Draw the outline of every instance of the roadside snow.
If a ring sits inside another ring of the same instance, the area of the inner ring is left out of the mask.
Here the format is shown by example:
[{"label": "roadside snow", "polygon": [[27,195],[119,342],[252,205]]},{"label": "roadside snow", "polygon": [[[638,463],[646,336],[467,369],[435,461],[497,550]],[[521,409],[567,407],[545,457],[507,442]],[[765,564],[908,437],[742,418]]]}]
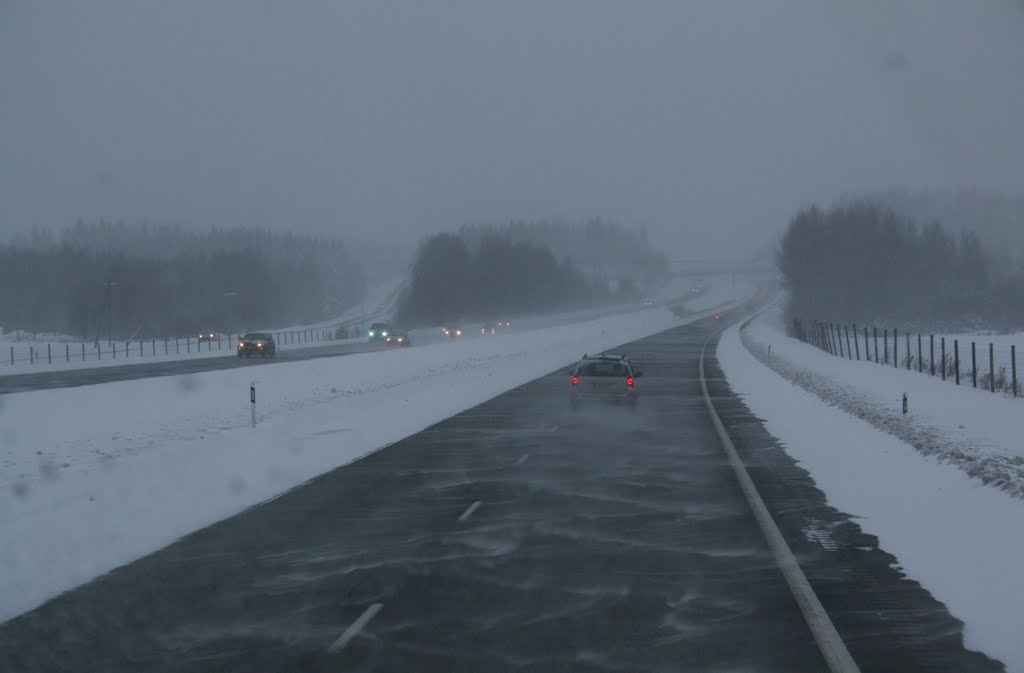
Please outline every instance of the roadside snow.
[{"label": "roadside snow", "polygon": [[[650,309],[568,325],[454,342],[316,360],[0,396],[0,599],[0,620],[8,619],[62,592],[163,546],[200,527],[216,522],[575,360],[581,353],[631,341],[681,323],[669,309]],[[249,428],[249,384],[255,375],[259,424]]]},{"label": "roadside snow", "polygon": [[[719,344],[718,357],[731,387],[758,417],[765,419],[766,428],[811,475],[833,506],[856,517],[864,531],[879,537],[880,546],[897,557],[904,571],[947,605],[953,615],[965,622],[965,644],[1003,661],[1010,671],[1024,671],[1024,642],[1019,638],[1024,589],[1018,568],[1024,555],[1024,504],[1007,493],[981,483],[987,469],[973,479],[964,467],[991,456],[999,466],[1021,454],[1021,443],[1011,441],[1020,428],[1021,404],[979,391],[951,386],[914,373],[836,359],[783,335],[777,313],[753,322],[748,339],[753,350],[796,384],[766,366],[744,346],[739,327],[728,329]],[[901,433],[942,449],[924,453],[889,432]],[[910,393],[912,415],[905,421],[898,412],[904,389]],[[945,450],[959,445],[963,457]],[[863,412],[872,423],[854,416]]]},{"label": "roadside snow", "polygon": [[[774,308],[752,323],[742,336],[744,343],[751,352],[778,373],[840,408],[905,441],[927,455],[934,455],[952,463],[983,482],[1005,490],[1018,498],[1024,497],[1024,400],[973,388],[969,379],[959,385],[913,371],[861,361],[838,358],[787,336],[782,323],[781,308]],[[907,392],[910,414],[902,415],[902,394]],[[767,345],[772,345],[771,358],[767,353]]]}]

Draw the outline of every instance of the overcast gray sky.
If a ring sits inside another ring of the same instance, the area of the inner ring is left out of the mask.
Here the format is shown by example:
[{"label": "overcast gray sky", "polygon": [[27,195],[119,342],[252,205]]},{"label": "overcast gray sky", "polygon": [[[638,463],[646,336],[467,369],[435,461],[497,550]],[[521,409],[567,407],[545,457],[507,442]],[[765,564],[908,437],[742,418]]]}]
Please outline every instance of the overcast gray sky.
[{"label": "overcast gray sky", "polygon": [[472,222],[600,215],[646,226],[675,253],[746,254],[769,240],[799,206],[877,187],[971,187],[1017,193],[1024,184],[1024,13],[1018,0],[673,0],[665,2],[355,1],[0,1],[0,235],[37,226],[63,227],[76,219],[175,221],[196,226],[244,224],[381,237],[411,236]]}]

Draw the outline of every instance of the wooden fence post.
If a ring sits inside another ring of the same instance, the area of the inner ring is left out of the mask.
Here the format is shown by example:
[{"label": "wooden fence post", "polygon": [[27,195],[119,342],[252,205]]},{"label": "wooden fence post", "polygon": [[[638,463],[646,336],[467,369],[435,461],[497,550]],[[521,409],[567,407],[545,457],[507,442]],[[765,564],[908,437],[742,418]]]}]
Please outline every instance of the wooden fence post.
[{"label": "wooden fence post", "polygon": [[[1014,396],[1017,397],[1017,344],[1010,346],[1010,366],[1014,371]],[[11,364],[14,365],[14,356],[11,354]],[[12,354],[13,350],[11,350]]]},{"label": "wooden fence post", "polygon": [[861,358],[860,355],[860,350],[859,346],[858,333],[856,324],[853,324],[853,340],[856,351],[856,358],[859,362]]},{"label": "wooden fence post", "polygon": [[877,327],[873,327],[874,337],[874,355],[875,363],[878,364],[880,363],[879,357],[878,340],[878,332]]},{"label": "wooden fence post", "polygon": [[971,344],[972,373],[972,386],[977,389],[977,371],[976,348],[976,342],[972,341]]},{"label": "wooden fence post", "polygon": [[935,362],[934,364],[935,347],[934,334],[930,334],[930,375],[935,377]]},{"label": "wooden fence post", "polygon": [[959,347],[959,343],[958,339],[954,341],[954,353],[955,375],[955,381],[956,385],[960,385],[960,368]]},{"label": "wooden fence post", "polygon": [[947,377],[946,356],[945,337],[941,337],[941,368],[942,372],[941,377],[944,382]]},{"label": "wooden fence post", "polygon": [[917,339],[918,353],[918,373],[923,373],[923,364],[922,341],[922,336],[919,332]]},{"label": "wooden fence post", "polygon": [[[848,359],[852,360],[853,358],[851,346],[850,341],[850,333],[848,325],[844,325],[844,329],[846,341],[846,347],[847,355]],[[856,339],[853,340],[856,341]]]},{"label": "wooden fence post", "polygon": [[888,333],[888,329],[886,328],[883,335],[884,353],[884,364],[888,365],[889,359],[889,354]]},{"label": "wooden fence post", "polygon": [[893,334],[894,339],[893,344],[893,362],[895,368],[899,368],[898,345],[898,329],[894,327]]},{"label": "wooden fence post", "polygon": [[994,361],[994,345],[990,341],[989,348],[989,357],[990,379],[990,392],[995,393]]}]

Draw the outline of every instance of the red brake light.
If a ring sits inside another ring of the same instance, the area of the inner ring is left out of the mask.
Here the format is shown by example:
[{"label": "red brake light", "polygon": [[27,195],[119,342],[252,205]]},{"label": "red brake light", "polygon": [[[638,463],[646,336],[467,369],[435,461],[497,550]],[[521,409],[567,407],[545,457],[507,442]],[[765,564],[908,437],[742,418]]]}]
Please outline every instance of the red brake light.
[{"label": "red brake light", "polygon": [[634,387],[635,382],[633,377],[629,377],[626,382],[628,387]]},{"label": "red brake light", "polygon": [[574,375],[572,378],[572,385],[578,385],[579,381],[579,377]]}]

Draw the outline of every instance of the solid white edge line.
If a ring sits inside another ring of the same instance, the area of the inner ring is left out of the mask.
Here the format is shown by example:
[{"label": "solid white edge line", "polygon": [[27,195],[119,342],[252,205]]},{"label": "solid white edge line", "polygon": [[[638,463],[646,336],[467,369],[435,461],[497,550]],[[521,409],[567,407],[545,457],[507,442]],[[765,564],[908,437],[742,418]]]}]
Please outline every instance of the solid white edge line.
[{"label": "solid white edge line", "polygon": [[350,641],[365,627],[382,608],[382,603],[374,603],[368,607],[358,619],[343,632],[341,636],[328,647],[328,652],[333,654],[338,652],[345,648]]},{"label": "solid white edge line", "polygon": [[529,455],[530,454],[525,454],[519,458],[516,462],[517,466],[522,464],[528,459]]},{"label": "solid white edge line", "polygon": [[731,440],[713,404],[708,390],[704,364],[707,347],[714,335],[704,342],[699,363],[701,387],[707,409],[724,450],[740,484],[742,490],[763,534],[828,666],[831,673],[860,673],[860,670],[802,571],[796,559],[770,514]]},{"label": "solid white edge line", "polygon": [[482,503],[481,501],[476,501],[468,507],[457,519],[461,522],[467,520],[476,510]]}]

